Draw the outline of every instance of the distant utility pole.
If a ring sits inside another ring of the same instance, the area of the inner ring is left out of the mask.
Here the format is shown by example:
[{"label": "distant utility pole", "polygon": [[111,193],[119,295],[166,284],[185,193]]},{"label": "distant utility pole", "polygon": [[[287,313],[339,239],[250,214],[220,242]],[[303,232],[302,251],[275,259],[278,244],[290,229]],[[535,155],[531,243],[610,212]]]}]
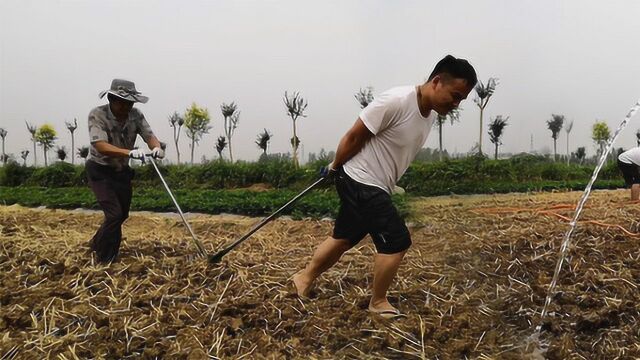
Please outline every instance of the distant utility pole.
[{"label": "distant utility pole", "polygon": [[533,153],[534,146],[533,135],[532,133],[530,136],[530,153]]}]

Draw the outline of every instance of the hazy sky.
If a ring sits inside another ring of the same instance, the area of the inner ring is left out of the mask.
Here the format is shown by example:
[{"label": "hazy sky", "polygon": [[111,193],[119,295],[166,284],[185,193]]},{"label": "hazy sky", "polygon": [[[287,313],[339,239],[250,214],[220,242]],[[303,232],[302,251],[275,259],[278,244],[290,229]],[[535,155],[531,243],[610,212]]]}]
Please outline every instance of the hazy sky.
[{"label": "hazy sky", "polygon": [[[284,91],[299,91],[308,102],[307,116],[297,122],[305,153],[334,149],[341,135],[352,125],[361,110],[353,95],[360,87],[373,86],[375,95],[393,86],[423,83],[437,61],[448,53],[470,60],[482,81],[495,76],[501,81],[485,112],[483,148],[490,151],[486,126],[488,118],[498,115],[510,116],[501,150],[507,152],[529,151],[532,133],[536,150],[554,146],[546,122],[555,112],[575,121],[570,144],[571,150],[584,145],[590,155],[596,150],[589,136],[595,119],[605,120],[614,130],[640,95],[640,1],[559,1],[555,0],[517,1],[401,1],[158,1],[144,0],[110,1],[0,0],[0,127],[7,129],[6,151],[18,155],[21,149],[32,149],[24,120],[37,125],[51,123],[59,133],[58,145],[70,146],[71,138],[63,123],[78,118],[75,147],[88,144],[87,115],[92,108],[106,102],[97,96],[116,77],[131,79],[151,101],[139,105],[160,139],[170,144],[169,158],[176,159],[168,117],[174,111],[182,112],[193,102],[210,109],[213,128],[196,150],[196,162],[205,154],[213,158],[215,139],[224,132],[220,103],[235,101],[241,111],[240,124],[233,139],[235,158],[255,160],[261,152],[253,142],[263,127],[275,134],[269,152],[287,152],[290,148],[291,124],[282,101]],[[479,113],[471,95],[462,105],[461,122],[445,128],[444,145],[450,151],[466,152],[478,141]],[[627,148],[635,145],[635,132],[640,126],[640,117],[633,120],[616,145]],[[182,160],[188,159],[188,139],[181,135]],[[434,128],[425,146],[437,147],[437,133]],[[566,132],[558,142],[558,152],[566,152]]]}]

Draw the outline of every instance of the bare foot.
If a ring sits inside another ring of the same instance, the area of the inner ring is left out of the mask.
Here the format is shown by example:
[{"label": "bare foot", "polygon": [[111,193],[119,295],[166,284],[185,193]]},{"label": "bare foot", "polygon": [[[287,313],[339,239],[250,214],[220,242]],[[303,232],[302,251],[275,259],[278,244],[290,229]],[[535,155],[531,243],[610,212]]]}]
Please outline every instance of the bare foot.
[{"label": "bare foot", "polygon": [[305,277],[302,270],[293,275],[292,279],[296,289],[298,296],[302,298],[308,298],[311,289],[311,285],[312,281]]}]

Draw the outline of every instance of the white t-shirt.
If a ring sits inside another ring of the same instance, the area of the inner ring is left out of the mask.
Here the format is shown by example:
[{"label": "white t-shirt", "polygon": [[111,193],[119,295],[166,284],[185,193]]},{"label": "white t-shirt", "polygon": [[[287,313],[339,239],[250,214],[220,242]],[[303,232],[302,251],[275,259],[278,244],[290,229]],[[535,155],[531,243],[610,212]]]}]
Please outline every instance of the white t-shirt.
[{"label": "white t-shirt", "polygon": [[636,147],[621,153],[618,157],[618,158],[621,162],[629,164],[634,164],[640,166],[640,147]]},{"label": "white t-shirt", "polygon": [[346,174],[356,181],[368,185],[376,186],[390,193],[424,144],[428,136],[437,115],[432,110],[427,118],[423,117],[419,110],[415,85],[391,88],[380,95],[363,110],[359,116],[363,123],[374,135],[364,146],[361,151],[345,163],[343,167]]}]

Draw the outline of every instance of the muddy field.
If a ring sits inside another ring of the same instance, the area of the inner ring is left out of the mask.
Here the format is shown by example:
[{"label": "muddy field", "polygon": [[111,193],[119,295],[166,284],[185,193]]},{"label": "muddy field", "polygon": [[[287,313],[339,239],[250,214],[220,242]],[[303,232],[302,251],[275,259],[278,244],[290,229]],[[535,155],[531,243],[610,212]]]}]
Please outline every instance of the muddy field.
[{"label": "muddy field", "polygon": [[[174,359],[239,358],[329,358],[520,359],[532,354],[527,338],[534,333],[557,258],[558,248],[579,193],[430,198],[415,202],[411,229],[414,244],[399,272],[399,278],[391,291],[391,301],[408,316],[403,320],[388,321],[367,313],[373,249],[369,238],[345,255],[340,263],[318,280],[311,300],[300,300],[293,293],[290,277],[308,261],[314,247],[331,231],[331,222],[281,220],[269,225],[214,266],[194,257],[196,251],[178,217],[137,212],[125,223],[121,260],[109,266],[95,265],[87,251],[87,242],[101,221],[100,213],[0,207],[0,359],[169,358]],[[634,358],[640,356],[640,292],[639,205],[628,202],[627,191],[596,192],[589,202],[579,226],[550,309],[551,314],[543,323],[542,343],[547,359]],[[210,252],[246,231],[257,219],[233,216],[197,216],[188,217],[193,228]]]}]

